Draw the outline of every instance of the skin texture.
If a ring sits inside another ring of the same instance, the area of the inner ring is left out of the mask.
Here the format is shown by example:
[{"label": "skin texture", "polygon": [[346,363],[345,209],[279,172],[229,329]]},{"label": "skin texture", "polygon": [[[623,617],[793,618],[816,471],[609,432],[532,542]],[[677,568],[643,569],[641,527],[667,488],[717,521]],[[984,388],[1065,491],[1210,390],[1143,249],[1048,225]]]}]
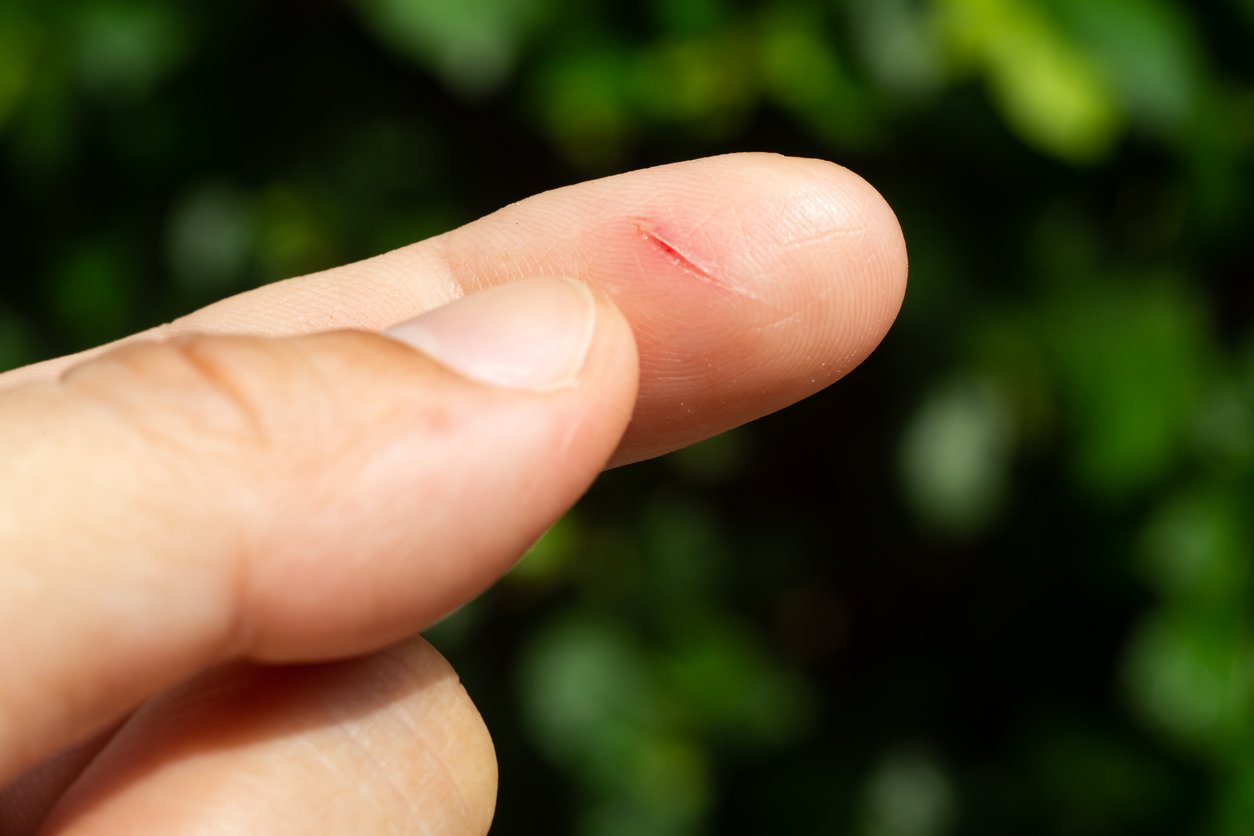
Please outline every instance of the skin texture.
[{"label": "skin texture", "polygon": [[[454,672],[416,633],[490,584],[580,496],[601,469],[670,451],[780,408],[832,383],[874,350],[901,305],[906,271],[904,244],[891,210],[866,182],[829,162],[737,154],[636,172],[538,195],[445,235],[352,265],[266,287],[229,299],[127,342],[0,376],[0,433],[9,466],[0,475],[0,621],[9,676],[0,683],[0,823],[12,832],[131,833],[137,820],[160,832],[483,833],[490,821],[497,780],[490,739]],[[376,331],[472,294],[536,276],[570,276],[594,290],[595,324],[586,360],[563,386],[537,393],[484,384]]]}]

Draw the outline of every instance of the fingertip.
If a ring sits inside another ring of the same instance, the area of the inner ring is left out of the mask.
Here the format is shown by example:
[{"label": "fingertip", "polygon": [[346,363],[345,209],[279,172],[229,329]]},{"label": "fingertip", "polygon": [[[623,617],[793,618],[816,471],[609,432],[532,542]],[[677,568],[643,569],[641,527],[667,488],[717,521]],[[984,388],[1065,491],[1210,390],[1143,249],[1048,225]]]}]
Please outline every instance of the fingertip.
[{"label": "fingertip", "polygon": [[[370,833],[399,832],[487,834],[498,794],[495,751],[486,725],[449,663],[425,640],[415,637],[366,657],[318,665],[262,666],[239,664],[213,668],[146,702],[70,786],[40,832],[98,834],[130,831],[141,820],[153,832],[265,832]],[[351,792],[345,792],[345,775],[352,775]]]},{"label": "fingertip", "polygon": [[589,230],[580,243],[586,279],[612,293],[630,317],[640,344],[642,384],[635,421],[615,459],[617,464],[657,455],[776,410],[829,385],[863,361],[886,335],[903,302],[907,273],[906,249],[899,222],[885,198],[859,174],[829,161],[750,152],[675,164],[609,181],[580,208]]},{"label": "fingertip", "polygon": [[[813,270],[794,271],[790,280],[777,281],[777,289],[786,292],[788,283],[796,283],[806,298],[823,288],[808,287],[810,282],[837,281],[844,292],[866,294],[867,310],[878,314],[886,329],[901,306],[907,281],[908,261],[903,233],[896,214],[880,191],[858,173],[831,160],[749,151],[715,158],[756,183],[749,199],[763,208],[756,213],[767,226],[760,247],[762,260],[780,259],[791,265],[790,251],[811,257]],[[730,187],[744,192],[746,183]]]},{"label": "fingertip", "polygon": [[[422,638],[408,640],[391,652],[401,657],[402,663],[438,684],[432,696],[411,697],[408,705],[398,707],[422,718],[434,761],[440,764],[451,791],[446,794],[456,826],[452,832],[471,834],[488,834],[494,816],[499,784],[499,772],[494,743],[489,729],[456,672],[442,654]],[[412,775],[414,783],[433,780],[430,769]]]},{"label": "fingertip", "polygon": [[597,400],[601,407],[612,410],[621,416],[621,426],[625,426],[635,405],[639,382],[639,355],[632,325],[623,312],[605,293],[594,290],[593,294],[596,304],[596,334],[591,347],[582,377],[586,384],[600,387],[605,390],[605,397]]},{"label": "fingertip", "polygon": [[881,341],[893,323],[904,301],[908,275],[908,256],[903,232],[895,212],[879,190],[857,173],[834,162],[809,158],[793,158],[797,177],[811,181],[814,205],[802,210],[809,225],[830,230],[806,239],[804,232],[788,246],[809,249],[810,273],[818,286],[812,290],[814,297],[825,304],[828,328],[843,337],[831,346],[840,358],[841,376],[865,359]]}]

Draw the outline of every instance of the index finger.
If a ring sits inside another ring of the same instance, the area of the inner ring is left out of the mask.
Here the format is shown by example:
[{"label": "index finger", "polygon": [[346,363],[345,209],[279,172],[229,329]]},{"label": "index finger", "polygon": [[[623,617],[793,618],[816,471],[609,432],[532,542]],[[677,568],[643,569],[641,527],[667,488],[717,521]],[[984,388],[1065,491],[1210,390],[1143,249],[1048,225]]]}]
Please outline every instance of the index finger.
[{"label": "index finger", "polygon": [[[288,335],[342,328],[381,329],[477,290],[528,276],[561,275],[577,277],[612,297],[636,331],[642,378],[634,417],[614,460],[620,464],[676,449],[786,406],[832,383],[863,360],[881,340],[901,306],[908,268],[902,234],[891,209],[873,188],[852,172],[828,162],[763,154],[735,154],[646,169],[547,192],[512,205],[451,232],[364,261],[259,288],[215,304],[152,331],[147,336],[188,332]],[[83,358],[78,354],[0,375],[0,386],[54,373]]]}]

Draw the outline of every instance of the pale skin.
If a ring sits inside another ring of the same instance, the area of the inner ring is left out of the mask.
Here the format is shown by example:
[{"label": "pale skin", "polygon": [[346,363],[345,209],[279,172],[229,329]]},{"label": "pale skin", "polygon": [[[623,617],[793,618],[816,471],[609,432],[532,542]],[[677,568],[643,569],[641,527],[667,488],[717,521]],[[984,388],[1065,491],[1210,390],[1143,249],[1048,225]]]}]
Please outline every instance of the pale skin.
[{"label": "pale skin", "polygon": [[[78,834],[164,833],[485,833],[491,821],[498,776],[489,734],[450,666],[417,633],[497,580],[537,536],[575,502],[602,469],[670,451],[788,405],[835,381],[874,350],[898,311],[905,290],[906,256],[898,223],[881,197],[856,175],[829,163],[753,154],[713,158],[631,173],[538,195],[452,232],[366,261],[257,289],[116,345],[0,375],[0,622],[6,671],[0,686],[0,832]],[[378,331],[468,296],[526,278],[568,276],[591,288],[595,315],[582,359],[558,384],[524,389],[484,382]]]}]

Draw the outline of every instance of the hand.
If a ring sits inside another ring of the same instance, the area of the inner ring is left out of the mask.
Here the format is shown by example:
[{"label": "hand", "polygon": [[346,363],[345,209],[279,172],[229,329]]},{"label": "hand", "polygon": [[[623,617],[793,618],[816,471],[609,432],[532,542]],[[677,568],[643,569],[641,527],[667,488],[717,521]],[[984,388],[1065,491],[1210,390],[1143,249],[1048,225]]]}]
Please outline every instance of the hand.
[{"label": "hand", "polygon": [[540,195],[445,235],[363,262],[255,290],[121,344],[0,376],[0,631],[5,637],[0,695],[0,801],[0,822],[15,832],[87,833],[146,832],[485,832],[491,818],[497,777],[490,740],[453,671],[416,633],[490,584],[582,493],[603,467],[661,454],[782,407],[833,382],[872,351],[898,311],[905,283],[905,251],[893,213],[866,183],[830,163],[738,154],[642,171]]}]

